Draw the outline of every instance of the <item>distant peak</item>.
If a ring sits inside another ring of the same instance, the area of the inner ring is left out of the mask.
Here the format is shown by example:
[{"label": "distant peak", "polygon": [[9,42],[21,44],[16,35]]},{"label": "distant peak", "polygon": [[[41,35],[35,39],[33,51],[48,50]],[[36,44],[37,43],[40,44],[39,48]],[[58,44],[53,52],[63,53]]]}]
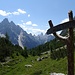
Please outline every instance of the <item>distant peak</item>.
[{"label": "distant peak", "polygon": [[8,18],[6,18],[2,21],[8,21]]},{"label": "distant peak", "polygon": [[39,34],[42,35],[43,35],[43,33]]},{"label": "distant peak", "polygon": [[1,22],[8,23],[9,23],[8,18],[6,18]]},{"label": "distant peak", "polygon": [[12,21],[9,23],[14,24],[16,24]]},{"label": "distant peak", "polygon": [[29,35],[33,36],[32,35],[31,32]]}]

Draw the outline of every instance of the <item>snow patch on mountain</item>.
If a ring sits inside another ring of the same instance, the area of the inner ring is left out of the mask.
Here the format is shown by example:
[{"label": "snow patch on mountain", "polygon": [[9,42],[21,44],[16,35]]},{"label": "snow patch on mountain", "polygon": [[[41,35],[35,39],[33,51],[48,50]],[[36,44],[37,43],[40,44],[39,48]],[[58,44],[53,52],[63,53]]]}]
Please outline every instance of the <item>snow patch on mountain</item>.
[{"label": "snow patch on mountain", "polygon": [[24,47],[22,43],[23,33],[21,30],[20,35],[18,35],[18,40],[19,46],[21,46],[24,50]]}]

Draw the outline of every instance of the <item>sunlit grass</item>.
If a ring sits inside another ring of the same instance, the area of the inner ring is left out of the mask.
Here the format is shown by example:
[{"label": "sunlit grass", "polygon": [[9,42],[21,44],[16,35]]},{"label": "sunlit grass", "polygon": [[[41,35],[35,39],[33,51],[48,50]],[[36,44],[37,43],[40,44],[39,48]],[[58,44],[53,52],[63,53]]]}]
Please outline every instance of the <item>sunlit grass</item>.
[{"label": "sunlit grass", "polygon": [[[66,57],[59,60],[53,60],[49,57],[45,59],[44,59],[41,61],[37,61],[35,60],[39,57],[38,56],[32,57],[34,56],[29,56],[27,59],[20,55],[18,56],[14,59],[12,59],[14,60],[8,63],[4,65],[6,66],[1,66],[0,64],[0,75],[48,75],[53,72],[62,73],[66,74],[67,72],[67,58]],[[27,65],[28,64],[32,65],[32,67],[25,67],[25,65]]]}]

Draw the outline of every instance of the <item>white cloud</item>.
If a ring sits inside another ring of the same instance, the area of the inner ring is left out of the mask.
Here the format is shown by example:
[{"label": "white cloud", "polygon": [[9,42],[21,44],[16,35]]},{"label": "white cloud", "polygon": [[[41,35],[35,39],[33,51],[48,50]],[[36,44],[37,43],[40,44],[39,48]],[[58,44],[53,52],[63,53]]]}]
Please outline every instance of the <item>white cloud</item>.
[{"label": "white cloud", "polygon": [[26,22],[26,25],[32,25],[32,23],[33,22],[30,21]]},{"label": "white cloud", "polygon": [[69,21],[69,20],[70,19],[66,18],[59,23],[63,23]]},{"label": "white cloud", "polygon": [[24,22],[22,19],[21,22]]},{"label": "white cloud", "polygon": [[32,28],[32,31],[34,34],[45,33],[45,30],[42,29]]},{"label": "white cloud", "polygon": [[34,34],[37,35],[41,33],[44,33],[45,35],[46,30],[45,30],[38,28],[34,28],[34,26],[30,25],[28,26],[24,23],[20,24],[18,24],[20,27],[28,33],[32,33],[34,36]]},{"label": "white cloud", "polygon": [[36,24],[32,24],[32,26],[39,26]]},{"label": "white cloud", "polygon": [[28,17],[30,17],[30,14],[28,14]]},{"label": "white cloud", "polygon": [[10,12],[7,13],[6,11],[2,10],[0,10],[0,15],[5,16],[7,16],[11,14]]},{"label": "white cloud", "polygon": [[34,34],[37,35],[41,33],[45,34],[47,30],[39,28],[39,26],[37,24],[33,23],[32,22],[32,21],[23,22],[25,21],[23,20],[21,20],[21,24],[16,24],[18,25],[24,30],[28,33],[32,33],[34,36]]},{"label": "white cloud", "polygon": [[27,24],[23,22],[23,25],[25,25]]},{"label": "white cloud", "polygon": [[28,25],[35,26],[35,27],[39,25],[35,24],[33,24],[32,21],[29,21],[24,24]]},{"label": "white cloud", "polygon": [[37,35],[41,33],[45,34],[46,30],[41,29],[37,28],[30,28],[30,32],[34,35],[34,34]]},{"label": "white cloud", "polygon": [[21,9],[17,9],[17,11],[11,12],[7,12],[3,10],[0,10],[0,15],[3,16],[15,15],[26,14],[26,11],[25,11]]},{"label": "white cloud", "polygon": [[[37,35],[41,33],[44,33],[45,35],[45,30],[37,28],[29,27],[27,28],[23,29],[28,32],[26,33],[32,33],[34,36],[34,34]],[[26,29],[27,30],[25,30],[25,29]]]},{"label": "white cloud", "polygon": [[22,24],[16,24],[19,25],[23,30],[27,31],[28,28],[24,25]]},{"label": "white cloud", "polygon": [[16,12],[12,12],[13,15],[19,15],[21,13],[14,11]]},{"label": "white cloud", "polygon": [[26,14],[26,11],[25,11],[21,9],[16,9],[18,10],[11,13],[14,15]]},{"label": "white cloud", "polygon": [[18,8],[18,12],[22,14],[26,14],[26,11],[19,9]]}]

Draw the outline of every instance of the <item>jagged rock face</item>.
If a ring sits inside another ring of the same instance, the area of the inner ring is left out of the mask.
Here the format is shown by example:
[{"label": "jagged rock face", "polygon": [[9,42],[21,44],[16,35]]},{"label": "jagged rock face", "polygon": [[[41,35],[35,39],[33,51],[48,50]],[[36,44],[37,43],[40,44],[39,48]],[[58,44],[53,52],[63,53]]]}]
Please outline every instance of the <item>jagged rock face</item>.
[{"label": "jagged rock face", "polygon": [[54,37],[50,35],[43,35],[41,34],[37,36],[32,36],[32,34],[29,34],[25,31],[18,25],[14,25],[16,24],[12,21],[10,23],[6,17],[0,24],[0,33],[2,34],[6,34],[6,32],[9,36],[10,40],[13,44],[18,44],[23,48],[25,46],[28,48],[32,48],[39,45],[44,43],[53,39]]}]

